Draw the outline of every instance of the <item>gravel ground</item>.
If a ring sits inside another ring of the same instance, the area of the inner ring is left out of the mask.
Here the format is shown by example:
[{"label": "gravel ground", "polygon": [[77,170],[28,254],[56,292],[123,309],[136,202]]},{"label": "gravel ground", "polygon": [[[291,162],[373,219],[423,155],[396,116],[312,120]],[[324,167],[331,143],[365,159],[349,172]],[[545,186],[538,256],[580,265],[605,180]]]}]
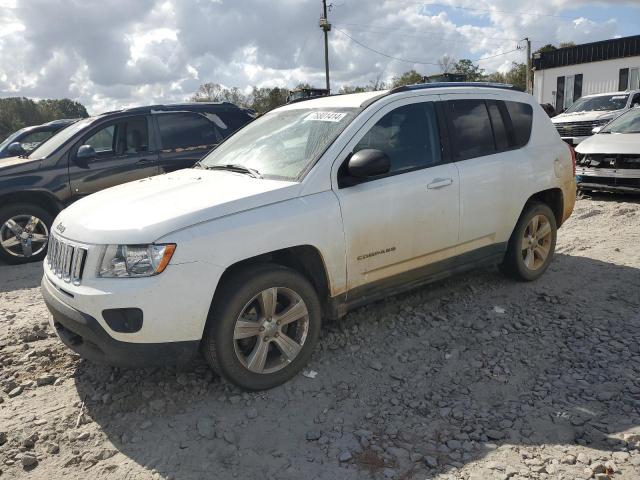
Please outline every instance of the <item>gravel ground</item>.
[{"label": "gravel ground", "polygon": [[255,478],[266,479],[587,479],[640,479],[640,199],[604,196],[579,200],[572,218],[560,231],[557,256],[543,279],[529,285],[506,280],[495,270],[477,271],[354,311],[341,323],[324,326],[322,341],[306,372],[282,387],[256,394],[244,393],[218,380],[201,361],[182,369],[125,370],[99,367],[80,360],[64,349],[49,330],[46,310],[38,290],[42,265],[0,266],[0,478],[148,479]]}]

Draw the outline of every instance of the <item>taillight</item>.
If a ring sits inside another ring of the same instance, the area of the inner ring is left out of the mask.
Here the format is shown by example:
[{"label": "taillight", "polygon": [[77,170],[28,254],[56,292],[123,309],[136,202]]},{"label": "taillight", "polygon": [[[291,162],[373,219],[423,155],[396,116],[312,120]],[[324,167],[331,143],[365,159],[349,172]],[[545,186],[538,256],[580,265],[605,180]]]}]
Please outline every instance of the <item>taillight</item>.
[{"label": "taillight", "polygon": [[570,145],[568,145],[571,153],[572,164],[573,170],[573,174],[575,177],[576,173],[576,169],[577,161],[575,149]]}]

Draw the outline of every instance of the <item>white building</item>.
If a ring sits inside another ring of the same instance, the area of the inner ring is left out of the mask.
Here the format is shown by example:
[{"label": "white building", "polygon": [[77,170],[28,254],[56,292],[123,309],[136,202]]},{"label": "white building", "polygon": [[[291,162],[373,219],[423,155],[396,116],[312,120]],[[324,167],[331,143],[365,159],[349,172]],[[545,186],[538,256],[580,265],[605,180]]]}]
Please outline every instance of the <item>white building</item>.
[{"label": "white building", "polygon": [[567,108],[576,100],[582,96],[591,94],[621,91],[640,88],[640,35],[638,35],[573,46],[534,55],[533,63],[534,75],[534,83],[533,94],[539,103],[549,103],[559,111]]}]

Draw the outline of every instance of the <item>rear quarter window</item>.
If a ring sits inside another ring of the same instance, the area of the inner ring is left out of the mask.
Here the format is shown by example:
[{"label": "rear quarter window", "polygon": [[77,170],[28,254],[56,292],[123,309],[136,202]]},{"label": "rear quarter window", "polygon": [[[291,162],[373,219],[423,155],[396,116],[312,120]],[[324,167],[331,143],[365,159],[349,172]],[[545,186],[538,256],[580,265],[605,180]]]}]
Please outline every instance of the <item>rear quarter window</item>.
[{"label": "rear quarter window", "polygon": [[218,143],[222,138],[222,136],[211,121],[201,115],[185,113],[168,113],[159,115],[157,117],[161,138],[162,148],[168,150],[172,150],[182,148],[202,148],[209,147]]},{"label": "rear quarter window", "polygon": [[525,103],[512,101],[505,101],[504,104],[505,104],[510,117],[513,129],[513,148],[520,148],[526,145],[529,141],[531,135],[533,116],[533,110],[531,105]]}]

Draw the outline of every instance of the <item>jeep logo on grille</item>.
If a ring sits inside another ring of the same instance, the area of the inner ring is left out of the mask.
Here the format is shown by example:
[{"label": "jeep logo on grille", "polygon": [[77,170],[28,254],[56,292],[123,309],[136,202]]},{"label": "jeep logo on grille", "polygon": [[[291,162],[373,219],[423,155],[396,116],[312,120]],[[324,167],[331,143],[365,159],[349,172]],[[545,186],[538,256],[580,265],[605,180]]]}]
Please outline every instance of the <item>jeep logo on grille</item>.
[{"label": "jeep logo on grille", "polygon": [[56,230],[62,233],[65,231],[66,227],[64,225],[60,224],[59,224],[56,226]]}]

